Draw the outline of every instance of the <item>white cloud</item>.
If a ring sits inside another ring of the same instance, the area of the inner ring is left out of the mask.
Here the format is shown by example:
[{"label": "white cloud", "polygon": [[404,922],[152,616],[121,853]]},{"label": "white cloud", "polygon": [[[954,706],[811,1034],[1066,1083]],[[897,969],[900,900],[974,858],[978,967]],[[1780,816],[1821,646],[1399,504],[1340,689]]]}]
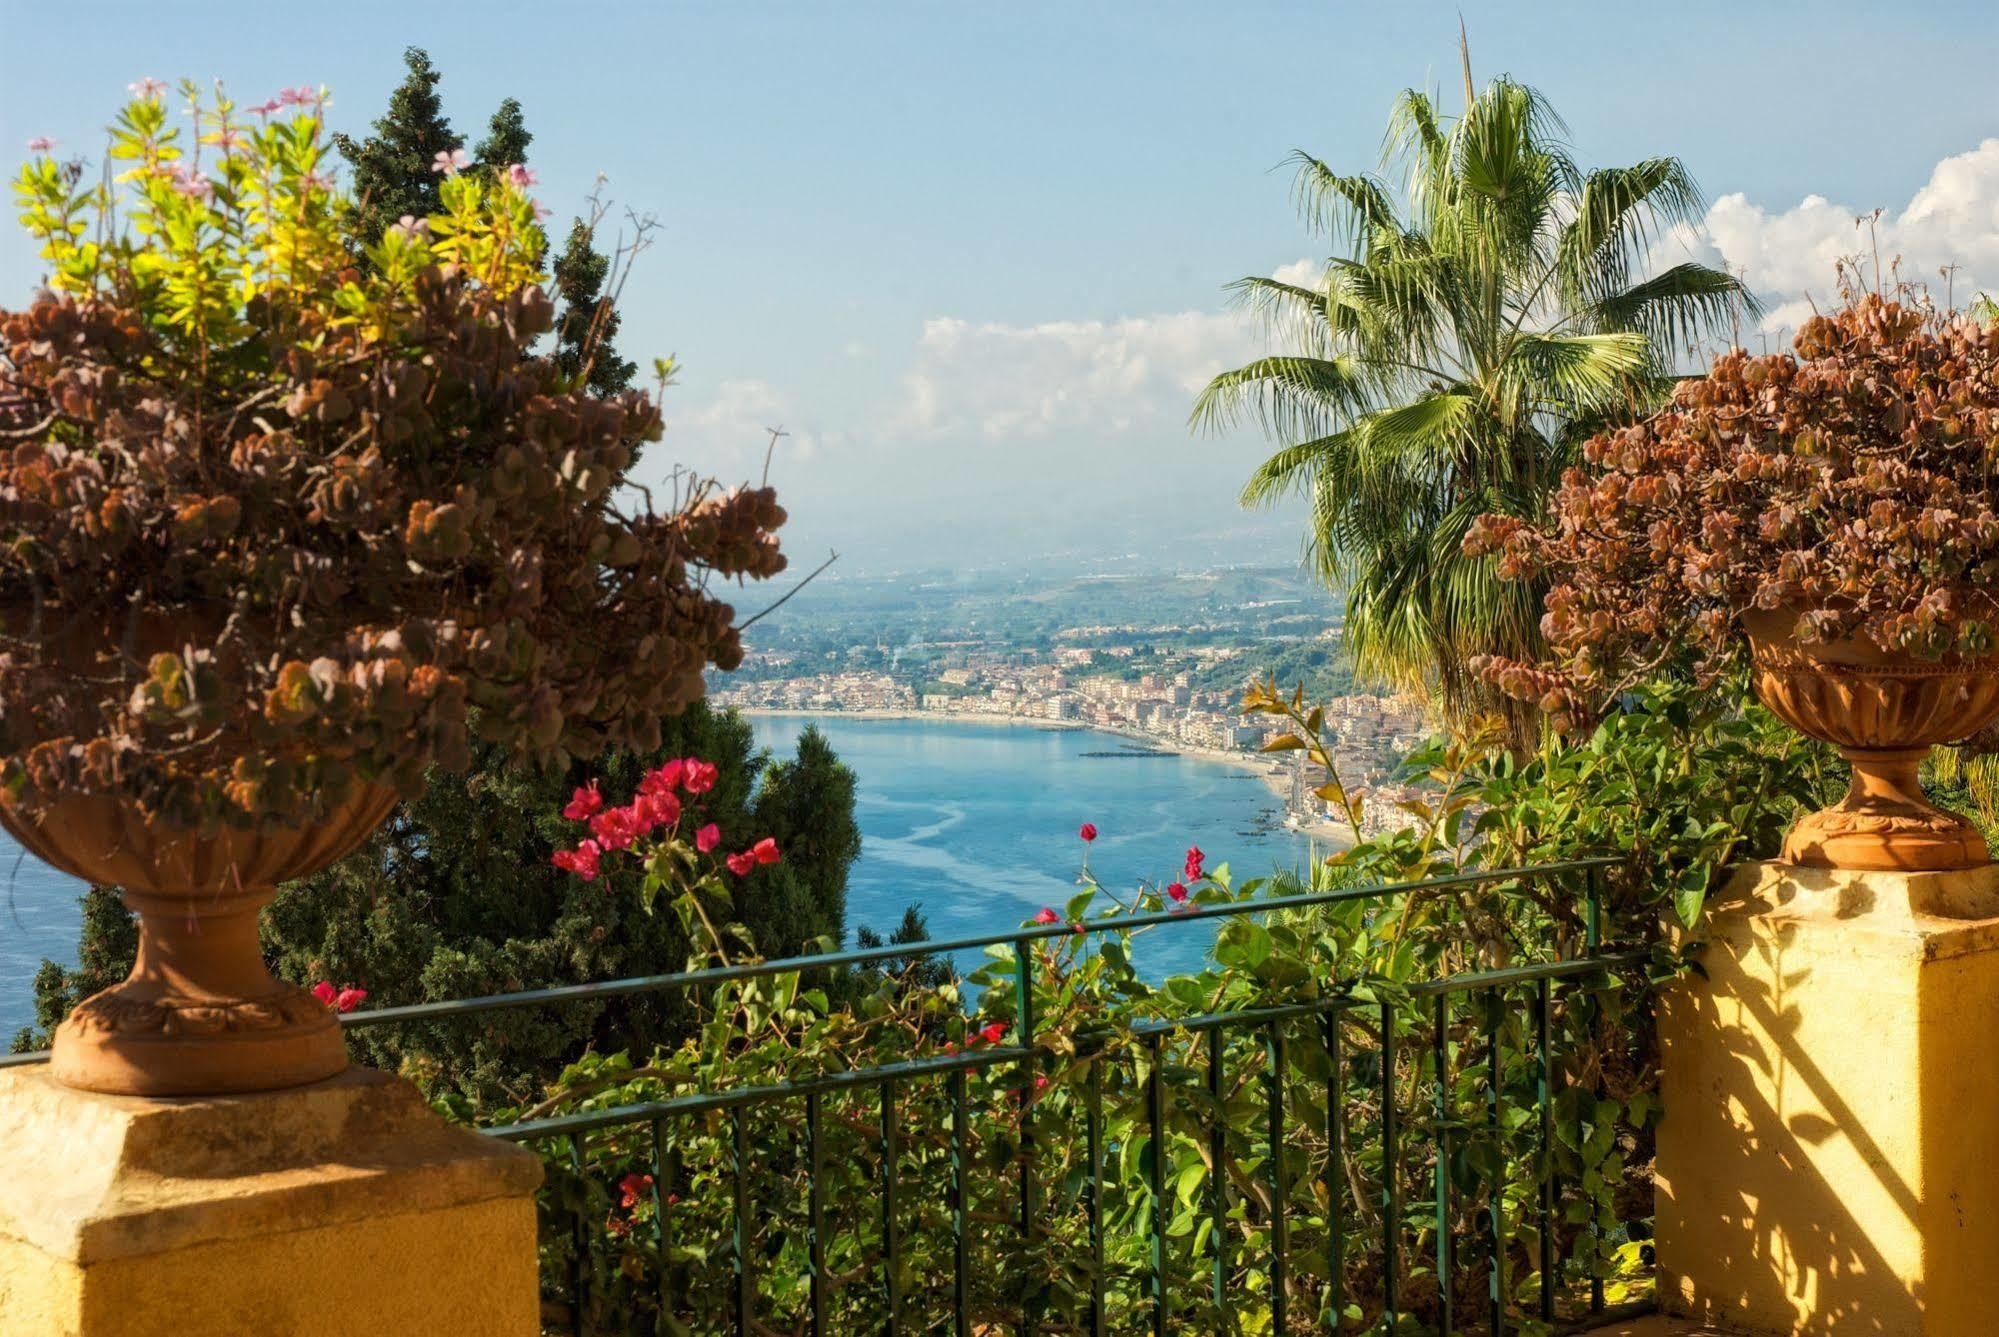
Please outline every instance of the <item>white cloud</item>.
[{"label": "white cloud", "polygon": [[[1939,302],[1948,294],[1961,303],[1974,292],[1999,290],[1999,137],[1937,163],[1927,182],[1901,209],[1886,209],[1875,224],[1875,238],[1857,220],[1873,212],[1874,205],[1854,206],[1813,194],[1791,208],[1772,213],[1736,192],[1715,200],[1698,230],[1678,230],[1663,251],[1675,243],[1696,258],[1724,264],[1768,300],[1767,328],[1795,325],[1815,297],[1821,310],[1835,291],[1835,264],[1844,257],[1862,257],[1870,268],[1876,240],[1884,267],[1898,257],[1903,279],[1926,284]],[[1953,263],[1959,269],[1948,283],[1938,271]]]},{"label": "white cloud", "polygon": [[656,455],[673,459],[700,473],[730,482],[760,474],[772,429],[785,429],[779,450],[787,458],[806,459],[814,455],[827,440],[819,432],[799,427],[790,399],[769,382],[758,378],[725,379],[685,411],[676,411],[687,388],[669,390],[666,402],[666,438]]},{"label": "white cloud", "polygon": [[1218,372],[1258,355],[1262,341],[1250,322],[1234,312],[1187,312],[1103,321],[1053,321],[1024,326],[941,317],[924,322],[899,411],[889,419],[899,435],[973,435],[988,441],[1007,441],[1073,431],[1112,434],[1183,424],[1194,395]]},{"label": "white cloud", "polygon": [[1318,289],[1327,265],[1324,260],[1311,257],[1306,257],[1277,268],[1270,276],[1281,282],[1309,288]]}]

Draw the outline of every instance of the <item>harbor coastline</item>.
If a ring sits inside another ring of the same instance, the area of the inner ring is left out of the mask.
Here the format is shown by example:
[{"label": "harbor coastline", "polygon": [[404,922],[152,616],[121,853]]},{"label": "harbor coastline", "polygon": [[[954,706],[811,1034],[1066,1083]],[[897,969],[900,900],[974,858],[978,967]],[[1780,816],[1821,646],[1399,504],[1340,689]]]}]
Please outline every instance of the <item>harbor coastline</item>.
[{"label": "harbor coastline", "polygon": [[1344,826],[1325,819],[1302,819],[1288,811],[1291,783],[1282,766],[1261,755],[1202,747],[1134,730],[1129,731],[1090,723],[997,713],[947,712],[906,708],[872,707],[848,710],[747,706],[733,707],[745,717],[898,721],[924,723],[969,723],[1031,728],[1039,731],[1093,733],[1162,754],[1182,756],[1226,765],[1258,779],[1272,795],[1279,810],[1287,813],[1286,826],[1331,852],[1352,847],[1352,833]]}]

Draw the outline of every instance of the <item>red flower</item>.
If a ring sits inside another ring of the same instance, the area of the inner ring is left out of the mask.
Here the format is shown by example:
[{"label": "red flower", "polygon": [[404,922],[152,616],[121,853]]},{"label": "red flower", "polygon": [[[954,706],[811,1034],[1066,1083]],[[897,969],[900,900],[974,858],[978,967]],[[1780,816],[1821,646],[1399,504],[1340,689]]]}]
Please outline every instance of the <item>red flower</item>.
[{"label": "red flower", "polygon": [[727,855],[726,864],[730,872],[738,877],[745,876],[756,866],[755,854],[747,851]]},{"label": "red flower", "polygon": [[721,836],[718,825],[712,822],[698,829],[695,836],[695,846],[698,851],[705,854],[713,851],[720,842]]},{"label": "red flower", "polygon": [[763,837],[753,847],[751,852],[759,864],[773,864],[779,862],[781,854],[773,837]]},{"label": "red flower", "polygon": [[687,764],[683,759],[675,759],[664,763],[648,772],[642,779],[638,788],[639,795],[651,795],[669,793],[680,786]]},{"label": "red flower", "polygon": [[713,788],[718,776],[718,769],[714,764],[696,759],[689,759],[684,766],[683,785],[688,794],[699,794],[707,792]]},{"label": "red flower", "polygon": [[1177,881],[1168,885],[1165,890],[1168,897],[1176,903],[1185,902],[1188,896],[1187,887],[1182,883]]},{"label": "red flower", "polygon": [[668,790],[656,790],[650,793],[642,792],[632,806],[647,831],[662,826],[670,826],[677,822],[681,814],[681,804],[679,798]]},{"label": "red flower", "polygon": [[1060,915],[1050,907],[1043,907],[1034,918],[1034,923],[1044,925],[1053,924],[1060,921]]},{"label": "red flower", "polygon": [[638,1205],[643,1194],[650,1189],[654,1181],[651,1175],[630,1172],[620,1180],[618,1185],[621,1195],[621,1206],[628,1210]]},{"label": "red flower", "polygon": [[1079,836],[1086,843],[1096,840],[1099,833],[1095,823],[1086,821],[1079,827]]},{"label": "red flower", "polygon": [[978,1034],[985,1042],[995,1044],[1002,1040],[1006,1035],[1008,1028],[1006,1023],[995,1021],[988,1024],[981,1029]]},{"label": "red flower", "polygon": [[603,851],[612,852],[626,848],[645,831],[645,824],[635,806],[608,809],[591,818],[590,829]]},{"label": "red flower", "polygon": [[597,781],[593,779],[587,785],[576,788],[562,814],[567,819],[573,821],[587,820],[602,809],[604,801],[598,787]]},{"label": "red flower", "polygon": [[1188,881],[1199,881],[1205,877],[1204,864],[1205,854],[1198,846],[1191,846],[1186,853],[1184,869],[1185,876]]},{"label": "red flower", "polygon": [[607,1218],[606,1225],[607,1232],[615,1236],[624,1236],[629,1232],[630,1224],[626,1219],[613,1213]]},{"label": "red flower", "polygon": [[317,1000],[329,1007],[334,1006],[337,994],[336,987],[328,981],[321,980],[312,986],[310,991]]},{"label": "red flower", "polygon": [[1051,1083],[1051,1079],[1045,1075],[1037,1075],[1034,1084],[1034,1090],[1038,1093],[1046,1090]]},{"label": "red flower", "polygon": [[599,873],[601,848],[595,839],[585,839],[574,850],[557,850],[551,860],[554,866],[577,875],[586,882],[595,880]]},{"label": "red flower", "polygon": [[340,990],[336,996],[333,1005],[336,1012],[345,1014],[352,1011],[368,998],[368,991],[357,987],[348,987]]}]

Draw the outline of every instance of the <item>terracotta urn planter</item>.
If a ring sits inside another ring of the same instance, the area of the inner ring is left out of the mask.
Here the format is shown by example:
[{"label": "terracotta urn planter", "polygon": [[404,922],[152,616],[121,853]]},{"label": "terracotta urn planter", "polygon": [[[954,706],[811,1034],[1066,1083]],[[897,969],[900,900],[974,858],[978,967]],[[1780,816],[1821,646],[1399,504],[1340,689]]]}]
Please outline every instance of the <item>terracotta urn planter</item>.
[{"label": "terracotta urn planter", "polygon": [[1886,652],[1865,639],[1801,645],[1794,636],[1797,609],[1745,613],[1743,620],[1752,652],[1754,689],[1763,703],[1794,729],[1837,747],[1852,767],[1848,793],[1836,804],[1800,819],[1787,835],[1783,856],[1790,863],[1858,870],[1950,870],[1990,863],[1986,842],[1969,820],[1929,804],[1920,784],[1919,766],[1932,747],[1961,741],[1999,719],[1999,656],[1929,660]]},{"label": "terracotta urn planter", "polygon": [[124,804],[98,797],[64,798],[31,819],[0,802],[0,823],[30,851],[57,868],[93,883],[116,885],[140,922],[136,965],[128,979],[81,1002],[56,1031],[50,1063],[57,1079],[70,1086],[93,1091],[146,1096],[212,1095],[304,1085],[343,1072],[348,1061],[336,1015],[309,992],[271,977],[262,960],[257,917],[279,883],[315,872],[350,851],[379,825],[395,802],[393,790],[369,785],[315,826],[269,832],[223,830],[209,836],[156,828]]}]

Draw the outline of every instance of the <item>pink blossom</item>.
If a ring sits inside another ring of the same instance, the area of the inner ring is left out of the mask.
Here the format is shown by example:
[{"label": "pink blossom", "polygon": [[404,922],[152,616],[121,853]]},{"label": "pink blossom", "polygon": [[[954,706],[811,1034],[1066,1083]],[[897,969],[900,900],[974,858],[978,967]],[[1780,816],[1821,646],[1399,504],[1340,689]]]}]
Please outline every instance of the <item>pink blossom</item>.
[{"label": "pink blossom", "polygon": [[778,846],[774,838],[766,836],[756,842],[751,851],[758,863],[766,865],[778,863],[781,857]]},{"label": "pink blossom", "polygon": [[1034,918],[1033,922],[1042,925],[1048,925],[1060,922],[1060,917],[1056,911],[1049,907],[1043,907]]},{"label": "pink blossom", "polygon": [[389,230],[412,240],[417,239],[428,232],[428,220],[405,214]]},{"label": "pink blossom", "polygon": [[593,779],[587,785],[576,788],[562,814],[567,819],[573,821],[585,821],[603,809],[604,803],[597,781]]},{"label": "pink blossom", "polygon": [[681,802],[675,794],[668,793],[641,794],[632,805],[648,830],[662,826],[671,826],[679,820],[681,813]]},{"label": "pink blossom", "polygon": [[172,173],[174,191],[184,197],[206,201],[212,198],[215,186],[206,176],[185,164],[175,168]]},{"label": "pink blossom", "polygon": [[523,164],[516,163],[509,166],[506,171],[506,177],[510,184],[518,189],[524,190],[538,184],[538,175]]},{"label": "pink blossom", "polygon": [[336,1012],[345,1014],[354,1010],[368,997],[368,990],[356,987],[347,987],[341,989],[336,996],[333,1005]]},{"label": "pink blossom", "polygon": [[600,872],[601,847],[595,839],[584,839],[574,850],[557,850],[550,860],[554,866],[574,874],[586,882],[595,880]]},{"label": "pink blossom", "polygon": [[690,759],[685,764],[684,789],[690,794],[700,794],[712,790],[718,778],[718,769],[714,764],[698,759]]},{"label": "pink blossom", "polygon": [[603,810],[590,819],[590,831],[605,852],[613,852],[627,848],[646,831],[644,819],[634,805]]},{"label": "pink blossom", "polygon": [[1098,829],[1094,823],[1086,821],[1081,824],[1078,835],[1086,843],[1094,842],[1098,837]]},{"label": "pink blossom", "polygon": [[711,822],[698,830],[695,836],[695,847],[702,854],[711,853],[721,841],[721,834],[718,825]]},{"label": "pink blossom", "polygon": [[686,768],[686,761],[679,759],[673,759],[650,770],[642,778],[638,787],[638,794],[645,795],[670,792],[679,787]]},{"label": "pink blossom", "polygon": [[750,852],[744,851],[728,855],[725,861],[730,872],[739,877],[745,876],[757,866],[755,856]]},{"label": "pink blossom", "polygon": [[56,147],[57,141],[51,137],[41,136],[27,140],[27,152],[34,154],[46,154]]},{"label": "pink blossom", "polygon": [[1186,901],[1188,896],[1188,890],[1183,883],[1176,881],[1168,885],[1165,890],[1167,896],[1176,903],[1182,903]]},{"label": "pink blossom", "polygon": [[470,165],[471,158],[462,148],[452,150],[439,150],[434,156],[431,166],[431,172],[453,175]]},{"label": "pink blossom", "polygon": [[302,106],[314,103],[319,100],[319,94],[309,86],[302,85],[297,87],[281,89],[276,99],[281,105]]},{"label": "pink blossom", "polygon": [[552,210],[537,200],[529,199],[533,215],[537,222],[545,220],[552,214]]},{"label": "pink blossom", "polygon": [[281,104],[277,100],[273,99],[249,108],[249,112],[260,117],[267,117],[281,108]]},{"label": "pink blossom", "polygon": [[994,1021],[981,1028],[978,1033],[980,1038],[990,1044],[996,1044],[1004,1038],[1008,1030],[1007,1023]]},{"label": "pink blossom", "polygon": [[164,81],[148,76],[140,79],[128,85],[128,89],[134,97],[145,101],[156,100],[165,92],[168,86]]},{"label": "pink blossom", "polygon": [[1189,881],[1199,881],[1205,877],[1204,865],[1205,853],[1197,846],[1191,846],[1186,853],[1184,868],[1185,877]]},{"label": "pink blossom", "polygon": [[315,998],[323,1004],[330,1007],[334,1005],[337,994],[336,987],[328,981],[322,980],[312,985],[310,991]]},{"label": "pink blossom", "polygon": [[643,1194],[651,1188],[654,1182],[652,1176],[635,1172],[626,1174],[620,1181],[618,1185],[621,1196],[620,1204],[624,1209],[629,1210],[637,1206]]}]

